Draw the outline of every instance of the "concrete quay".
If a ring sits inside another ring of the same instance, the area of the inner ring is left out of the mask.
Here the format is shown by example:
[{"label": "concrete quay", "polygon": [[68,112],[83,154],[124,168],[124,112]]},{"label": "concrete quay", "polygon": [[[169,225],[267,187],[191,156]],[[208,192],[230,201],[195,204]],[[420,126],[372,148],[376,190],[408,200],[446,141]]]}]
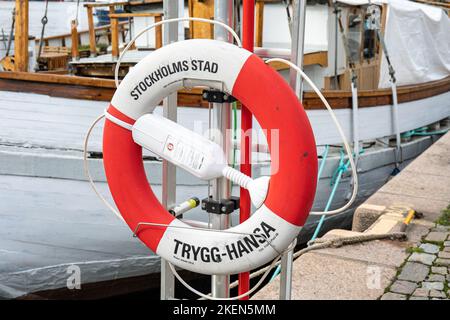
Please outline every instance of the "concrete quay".
[{"label": "concrete quay", "polygon": [[[352,230],[333,230],[324,235],[321,239],[327,239],[360,235],[390,233],[399,231],[405,215],[410,208],[422,214],[422,218],[413,220],[406,230],[407,241],[377,240],[334,248],[321,249],[308,252],[296,259],[293,266],[292,299],[321,299],[408,300],[449,299],[450,245],[450,210],[446,210],[450,203],[450,133],[447,133],[355,210]],[[254,295],[251,299],[279,299],[280,276],[278,276]]]}]

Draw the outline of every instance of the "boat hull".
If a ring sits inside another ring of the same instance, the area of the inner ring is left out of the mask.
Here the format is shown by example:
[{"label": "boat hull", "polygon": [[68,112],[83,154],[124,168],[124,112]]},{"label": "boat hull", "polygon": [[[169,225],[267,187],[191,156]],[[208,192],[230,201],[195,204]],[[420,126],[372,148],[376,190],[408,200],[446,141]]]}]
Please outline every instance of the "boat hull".
[{"label": "boat hull", "polygon": [[[126,288],[128,281],[134,283],[139,279],[155,279],[160,270],[159,258],[132,236],[131,230],[106,209],[92,191],[83,174],[82,146],[85,133],[90,124],[107,106],[106,102],[58,98],[42,95],[0,91],[0,119],[3,124],[0,140],[0,217],[4,227],[0,229],[0,297],[15,298],[27,296],[48,297],[52,292],[83,297],[83,289],[75,294],[67,288],[68,268],[75,265],[80,268],[86,297],[95,292],[92,297],[105,297],[111,294],[111,283],[118,281],[118,286]],[[359,169],[360,189],[353,208],[372,194],[388,180],[395,166],[395,153],[393,147],[376,144],[365,151],[360,157],[358,164]],[[418,117],[402,117],[401,128],[420,127],[450,116],[450,100],[447,92],[434,97],[421,99],[410,105],[400,105],[402,111],[414,110]],[[101,155],[101,127],[94,130],[92,140],[89,146],[89,164],[95,180],[102,193],[111,201],[105,180]],[[315,199],[314,210],[322,210],[331,192],[330,180],[339,163],[339,148],[334,148],[326,162]],[[177,202],[192,196],[206,197],[208,189],[206,182],[197,179],[182,170],[177,170]],[[392,131],[390,121],[376,121],[388,117],[387,105],[361,109],[362,115],[367,109],[367,117],[374,119],[361,132],[370,132],[371,136],[382,137]],[[179,108],[178,113],[180,123],[191,129],[207,128],[208,109]],[[307,111],[311,118],[315,133],[321,145],[337,141],[328,139],[326,134],[332,128],[327,111],[314,109]],[[437,136],[416,138],[402,145],[402,166],[406,165],[433,143]],[[161,162],[148,153],[144,153],[148,177],[157,195],[161,195]],[[348,228],[351,223],[353,210],[326,220],[322,232],[334,228]],[[345,203],[350,193],[350,176],[346,173],[339,186],[332,207],[338,207]],[[266,156],[255,153],[254,176],[267,175],[270,171]],[[311,216],[299,236],[300,244],[309,240],[317,224],[317,217]],[[207,216],[198,208],[186,214],[185,218],[207,221]],[[158,280],[146,282],[144,286],[128,286],[134,290],[142,290],[160,285]],[[345,128],[350,127],[349,118],[338,114]],[[232,220],[234,224],[238,223],[238,216],[234,213]],[[156,112],[161,113],[163,108],[157,107]]]}]

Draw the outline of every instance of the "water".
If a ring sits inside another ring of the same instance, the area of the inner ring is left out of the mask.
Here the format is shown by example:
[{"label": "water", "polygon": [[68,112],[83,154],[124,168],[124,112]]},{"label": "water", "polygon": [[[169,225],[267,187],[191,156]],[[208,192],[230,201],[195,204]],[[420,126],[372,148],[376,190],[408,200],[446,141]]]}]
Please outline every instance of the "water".
[{"label": "water", "polygon": [[[49,36],[70,33],[70,21],[76,18],[77,12],[77,6],[76,2],[49,2],[47,15],[48,19],[48,22],[45,29],[45,36]],[[41,22],[45,9],[45,1],[29,1],[29,34],[38,38],[40,37],[42,26]],[[4,34],[9,35],[12,18],[12,10],[15,5],[15,1],[0,1],[0,35],[3,31]],[[79,25],[78,31],[88,29],[86,8],[84,7],[82,2],[80,2],[78,16]]]}]

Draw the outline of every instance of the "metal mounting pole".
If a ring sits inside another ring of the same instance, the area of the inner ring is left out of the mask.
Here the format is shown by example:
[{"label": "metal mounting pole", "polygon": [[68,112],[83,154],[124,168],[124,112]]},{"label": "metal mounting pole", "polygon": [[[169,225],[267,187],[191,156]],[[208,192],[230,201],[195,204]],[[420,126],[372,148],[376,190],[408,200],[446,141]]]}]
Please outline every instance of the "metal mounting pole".
[{"label": "metal mounting pole", "polygon": [[[176,203],[176,166],[164,160],[163,162],[162,175],[162,204],[167,209]],[[175,298],[175,281],[174,276],[166,260],[161,259],[161,291],[160,296],[161,300],[167,300]],[[163,106],[163,116],[173,121],[177,121],[177,93],[173,93],[164,99]],[[164,45],[169,44],[178,40],[178,25],[175,23],[172,23],[164,25],[163,41]],[[164,0],[163,5],[164,19],[178,18],[178,2],[174,1]]]},{"label": "metal mounting pole", "polygon": [[355,164],[357,164],[359,155],[360,148],[359,135],[359,114],[358,97],[358,93],[357,84],[355,76],[354,75],[351,83],[352,101],[352,120],[353,136],[354,146],[353,144],[354,150],[354,158]]},{"label": "metal mounting pole", "polygon": [[398,104],[397,89],[396,82],[395,71],[392,65],[387,47],[380,29],[382,27],[378,27],[376,30],[378,39],[379,39],[388,67],[390,77],[392,93],[393,106],[392,111],[392,116],[393,128],[395,133],[396,139],[396,151],[395,149],[396,168],[398,171],[400,163],[402,161],[401,146],[401,141],[399,121],[398,108]]},{"label": "metal mounting pole", "polygon": [[[291,61],[303,70],[304,49],[306,10],[307,0],[297,0],[294,4],[291,52]],[[282,255],[281,262],[280,287],[279,298],[282,300],[290,300],[291,298],[292,271],[293,263],[293,250],[290,250]],[[295,70],[291,70],[290,75],[290,84],[292,88],[296,93],[301,102],[303,98],[303,82],[302,80]]]},{"label": "metal mounting pole", "polygon": [[280,291],[279,298],[282,300],[291,300],[291,295],[292,287],[291,289],[292,279],[293,257],[293,249],[283,254],[281,260],[281,265],[282,267],[280,277]]},{"label": "metal mounting pole", "polygon": [[[223,148],[228,160],[231,143],[230,138],[227,133],[231,127],[231,109],[229,103],[213,103],[213,119],[212,128],[215,133],[220,133],[214,135],[215,141]],[[214,19],[222,22],[233,27],[233,16],[234,12],[233,8],[234,4],[233,0],[214,0]],[[213,297],[221,298],[225,298],[229,297],[229,275],[212,275],[211,280],[211,291]],[[229,199],[231,194],[230,184],[226,178],[220,178],[214,180],[212,184],[212,196],[214,200]],[[230,224],[230,216],[226,214],[212,214],[211,220],[212,228],[221,230],[229,228]],[[221,27],[214,26],[214,39],[231,42],[232,38],[231,34]]]},{"label": "metal mounting pole", "polygon": [[[303,69],[304,51],[305,27],[306,17],[306,10],[307,0],[298,0],[294,2],[293,23],[292,33],[291,50],[291,61],[295,64],[300,68]],[[296,93],[300,100],[302,101],[303,97],[303,82],[299,74],[295,70],[291,70],[290,75],[290,84],[293,89]]]},{"label": "metal mounting pole", "polygon": [[396,165],[397,170],[402,160],[401,145],[401,139],[399,123],[398,105],[397,90],[396,82],[394,76],[392,81],[391,79],[392,97],[393,103],[392,114],[394,131],[396,136],[396,149],[395,153]]}]

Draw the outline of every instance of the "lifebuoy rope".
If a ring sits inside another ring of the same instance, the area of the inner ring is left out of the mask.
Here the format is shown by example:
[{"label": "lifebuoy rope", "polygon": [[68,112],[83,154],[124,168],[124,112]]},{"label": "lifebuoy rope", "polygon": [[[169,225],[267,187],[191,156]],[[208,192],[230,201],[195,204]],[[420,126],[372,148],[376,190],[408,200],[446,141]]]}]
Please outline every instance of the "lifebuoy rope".
[{"label": "lifebuoy rope", "polygon": [[221,26],[231,33],[231,34],[236,41],[238,47],[242,48],[242,43],[239,37],[235,31],[231,27],[224,23],[216,20],[206,19],[202,18],[188,17],[183,17],[181,18],[176,18],[163,20],[159,22],[151,24],[138,32],[130,41],[123,50],[119,57],[115,67],[115,83],[117,88],[119,85],[119,81],[118,77],[120,64],[125,54],[133,44],[141,35],[150,30],[161,25],[169,23],[184,21],[192,21],[203,22],[217,25]]},{"label": "lifebuoy rope", "polygon": [[[84,149],[84,154],[85,172],[88,177],[89,181],[95,192],[103,201],[111,211],[113,211],[122,221],[123,219],[121,215],[98,191],[90,174],[87,159],[87,146],[90,134],[94,126],[104,117],[121,127],[131,131],[132,125],[121,120],[106,112],[96,119],[89,129],[85,140]],[[144,29],[132,39],[128,45],[122,53],[116,66],[116,84],[118,84],[117,72],[119,68],[122,57],[134,41],[145,32],[161,24],[170,22],[188,20],[201,21],[219,24],[223,23],[211,21],[207,19],[183,18],[178,19],[174,19],[166,20],[156,24],[151,25]],[[342,131],[331,109],[323,96],[306,75],[302,74],[302,75],[313,88],[325,104],[331,115],[338,127],[338,131]],[[187,284],[178,274],[172,264],[169,264],[171,268],[178,280],[190,290],[203,297],[209,299],[216,299],[198,292]],[[260,280],[256,286],[247,292],[236,297],[229,298],[229,300],[235,300],[246,296],[254,292],[264,279]],[[227,230],[220,230],[206,229],[206,231],[227,233]],[[271,265],[276,265],[279,258],[278,255],[273,261]],[[349,146],[344,135],[341,135],[344,141],[344,145]],[[297,70],[294,65],[292,65],[287,61],[282,61],[288,64],[299,72],[302,70]],[[324,213],[328,214],[337,213],[340,209]],[[354,197],[352,197],[347,205],[349,207],[354,200]],[[357,179],[354,188],[354,195],[357,188]],[[284,251],[292,250],[292,244]],[[225,28],[233,30],[230,27],[223,24]],[[268,269],[264,277],[266,277],[271,268]],[[239,37],[237,39],[238,43],[240,43]],[[349,152],[350,159],[352,159],[351,154]],[[275,250],[279,255],[280,251]],[[190,227],[180,227],[191,229]],[[167,225],[168,228],[173,226]],[[354,173],[356,177],[356,169]],[[342,211],[346,209],[341,209]],[[270,60],[274,61],[275,59]]]},{"label": "lifebuoy rope", "polygon": [[275,62],[280,62],[284,63],[288,65],[301,75],[301,76],[311,87],[319,97],[323,104],[324,104],[337,128],[339,134],[342,138],[345,150],[346,151],[352,172],[353,180],[353,188],[351,197],[347,203],[340,208],[334,210],[326,211],[311,211],[310,214],[313,215],[335,215],[345,211],[352,205],[356,198],[358,191],[358,185],[357,169],[353,157],[351,149],[343,130],[333,110],[321,92],[308,76],[297,66],[290,61],[280,58],[274,58],[266,60],[266,63]]}]

